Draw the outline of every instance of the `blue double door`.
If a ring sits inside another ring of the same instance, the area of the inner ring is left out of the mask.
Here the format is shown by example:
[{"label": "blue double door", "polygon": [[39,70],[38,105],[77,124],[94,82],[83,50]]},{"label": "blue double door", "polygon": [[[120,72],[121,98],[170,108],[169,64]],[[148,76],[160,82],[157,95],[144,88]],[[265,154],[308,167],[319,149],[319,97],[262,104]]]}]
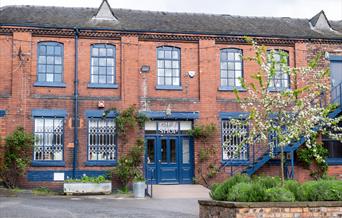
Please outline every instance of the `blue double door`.
[{"label": "blue double door", "polygon": [[147,180],[154,183],[159,184],[191,184],[193,176],[193,141],[191,137],[183,136],[145,136],[145,175]]}]

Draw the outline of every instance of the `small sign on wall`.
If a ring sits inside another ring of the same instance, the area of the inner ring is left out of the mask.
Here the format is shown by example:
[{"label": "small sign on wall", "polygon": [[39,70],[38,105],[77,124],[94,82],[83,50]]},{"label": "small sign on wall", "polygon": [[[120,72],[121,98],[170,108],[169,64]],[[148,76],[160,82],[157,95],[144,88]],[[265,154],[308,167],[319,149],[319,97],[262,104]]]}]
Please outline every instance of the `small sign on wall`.
[{"label": "small sign on wall", "polygon": [[57,172],[59,173],[54,173],[54,175],[53,180],[56,181],[64,181],[64,173],[63,173]]}]

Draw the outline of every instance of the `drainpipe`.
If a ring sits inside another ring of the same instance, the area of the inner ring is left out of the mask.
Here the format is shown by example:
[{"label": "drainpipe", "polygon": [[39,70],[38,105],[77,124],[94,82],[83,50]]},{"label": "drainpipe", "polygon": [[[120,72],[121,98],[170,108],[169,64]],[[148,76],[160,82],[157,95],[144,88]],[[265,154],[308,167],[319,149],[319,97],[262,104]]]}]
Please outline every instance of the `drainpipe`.
[{"label": "drainpipe", "polygon": [[78,28],[74,28],[74,33],[75,51],[75,55],[74,70],[75,68],[74,75],[74,115],[73,119],[74,131],[74,142],[73,161],[73,166],[72,177],[74,178],[76,177],[77,159],[77,155],[79,142],[78,137],[78,106],[79,108],[78,101],[78,96],[79,98],[78,89],[78,44],[79,30]]}]

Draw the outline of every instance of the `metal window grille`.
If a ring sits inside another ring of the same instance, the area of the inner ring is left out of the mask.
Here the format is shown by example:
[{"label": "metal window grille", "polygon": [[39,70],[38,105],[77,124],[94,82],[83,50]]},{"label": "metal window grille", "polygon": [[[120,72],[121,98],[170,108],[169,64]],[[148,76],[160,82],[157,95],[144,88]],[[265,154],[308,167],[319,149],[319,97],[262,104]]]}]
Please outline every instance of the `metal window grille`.
[{"label": "metal window grille", "polygon": [[63,69],[63,44],[55,42],[42,42],[38,44],[37,72],[37,81],[40,82],[62,82],[63,78],[62,79]]},{"label": "metal window grille", "polygon": [[115,84],[115,80],[116,64],[115,57],[116,51],[115,46],[106,44],[95,44],[97,45],[92,45],[91,50],[91,83],[98,84]]},{"label": "metal window grille", "polygon": [[220,53],[220,83],[221,87],[241,87],[240,78],[243,77],[242,53],[240,49],[222,49]]},{"label": "metal window grille", "polygon": [[93,161],[116,160],[116,148],[117,150],[116,141],[116,126],[114,120],[106,119],[89,119],[88,136],[88,160]]},{"label": "metal window grille", "polygon": [[226,120],[222,121],[222,137],[223,143],[222,148],[223,156],[223,160],[230,160],[235,161],[248,160],[248,146],[246,145],[241,145],[242,141],[244,140],[245,134],[248,130],[247,126],[245,125],[242,126],[234,124],[229,120]]},{"label": "metal window grille", "polygon": [[175,47],[162,46],[164,47],[159,47],[157,50],[157,70],[158,80],[157,84],[163,86],[180,86],[180,49]]},{"label": "metal window grille", "polygon": [[34,160],[63,160],[64,135],[63,124],[63,118],[35,118],[35,129],[34,133],[35,137],[34,152]]}]

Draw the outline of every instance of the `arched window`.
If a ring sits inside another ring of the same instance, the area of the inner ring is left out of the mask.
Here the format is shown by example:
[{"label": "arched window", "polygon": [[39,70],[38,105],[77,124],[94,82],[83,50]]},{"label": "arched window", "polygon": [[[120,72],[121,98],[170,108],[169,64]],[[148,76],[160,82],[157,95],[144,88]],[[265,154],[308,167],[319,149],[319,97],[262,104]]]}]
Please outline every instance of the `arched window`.
[{"label": "arched window", "polygon": [[180,82],[180,73],[181,59],[180,49],[176,47],[167,46],[157,47],[157,85],[159,86],[172,87],[179,87],[181,83]]},{"label": "arched window", "polygon": [[90,79],[90,83],[93,84],[101,84],[106,85],[115,84],[116,61],[115,60],[116,49],[114,45],[106,44],[95,44],[91,46],[91,60]]},{"label": "arched window", "polygon": [[63,44],[56,42],[39,42],[38,45],[37,69],[37,82],[57,83],[61,83],[63,80]]},{"label": "arched window", "polygon": [[230,89],[241,87],[240,77],[241,78],[243,78],[243,67],[242,54],[242,50],[240,49],[228,48],[226,49],[221,49],[220,54],[220,87],[223,89],[231,88]]}]

